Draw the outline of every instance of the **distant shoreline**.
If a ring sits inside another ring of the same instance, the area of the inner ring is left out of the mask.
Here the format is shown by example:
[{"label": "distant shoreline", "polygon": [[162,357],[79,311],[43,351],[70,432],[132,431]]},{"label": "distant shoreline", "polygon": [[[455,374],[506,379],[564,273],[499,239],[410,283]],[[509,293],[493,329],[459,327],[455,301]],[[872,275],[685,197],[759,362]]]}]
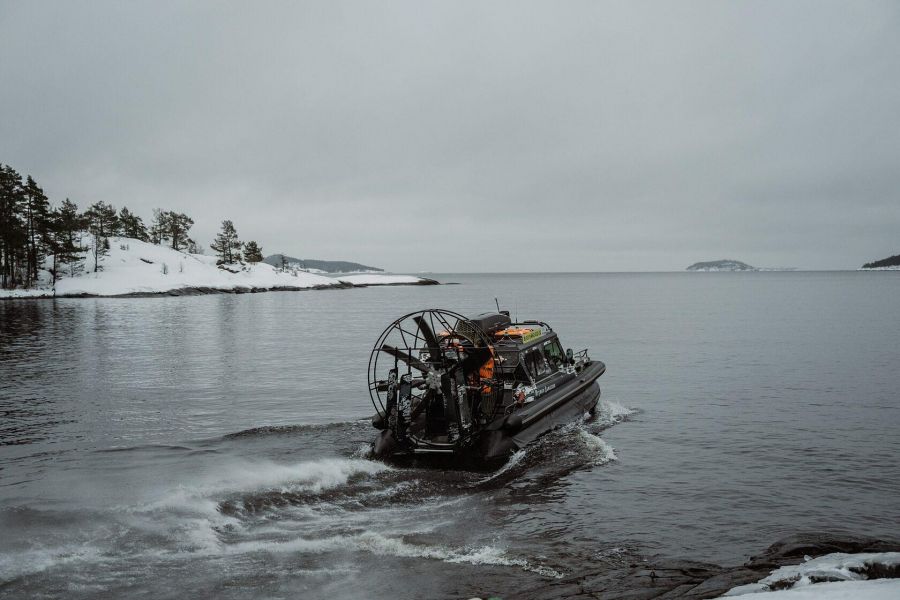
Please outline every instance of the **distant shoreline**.
[{"label": "distant shoreline", "polygon": [[[143,298],[193,296],[227,294],[254,294],[268,292],[284,292],[318,290],[335,290],[355,288],[432,285],[460,285],[455,281],[442,282],[428,277],[415,276],[417,281],[355,283],[334,278],[334,283],[323,285],[293,286],[242,286],[226,287],[204,286],[187,286],[159,291],[136,291],[114,294],[101,294],[82,292],[70,292],[54,294],[53,290],[43,289],[28,289],[0,290],[0,300],[23,300],[65,298]],[[898,267],[826,269],[819,270],[809,269],[784,270],[778,269],[758,269],[751,271],[571,271],[549,272],[477,272],[467,273],[461,272],[445,273],[452,276],[529,275],[660,275],[710,273],[764,274],[781,273],[787,274],[822,273],[900,272]],[[391,275],[384,275],[384,279],[389,279]],[[442,273],[433,273],[438,276]]]},{"label": "distant shoreline", "polygon": [[340,281],[332,285],[321,285],[304,287],[292,286],[260,287],[241,287],[222,288],[198,286],[190,286],[163,291],[143,291],[118,294],[108,294],[74,293],[54,294],[52,290],[9,290],[20,292],[20,295],[0,295],[0,300],[28,300],[110,298],[142,298],[196,296],[227,294],[254,294],[272,292],[292,292],[326,290],[338,290],[359,288],[406,286],[445,285],[438,281],[428,278],[420,278],[415,282],[355,283]]},{"label": "distant shoreline", "polygon": [[51,281],[48,269],[41,270],[41,285],[0,290],[0,298],[89,297],[138,297],[199,295],[229,293],[258,293],[268,291],[297,291],[305,289],[337,289],[389,285],[432,285],[440,283],[435,280],[417,276],[380,273],[357,273],[328,276],[293,268],[277,268],[262,262],[240,262],[224,264],[215,257],[184,252],[132,238],[110,237],[111,243],[102,256],[94,257],[89,254],[81,259],[80,271]]}]

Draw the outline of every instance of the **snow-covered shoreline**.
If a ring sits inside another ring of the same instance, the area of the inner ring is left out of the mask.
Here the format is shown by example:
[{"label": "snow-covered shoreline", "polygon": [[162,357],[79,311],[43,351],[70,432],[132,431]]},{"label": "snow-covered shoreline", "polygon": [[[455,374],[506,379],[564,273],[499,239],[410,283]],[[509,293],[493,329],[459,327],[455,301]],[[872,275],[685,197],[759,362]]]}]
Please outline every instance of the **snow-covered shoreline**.
[{"label": "snow-covered shoreline", "polygon": [[373,274],[342,275],[334,277],[298,270],[283,271],[265,263],[239,264],[217,266],[215,257],[188,253],[134,239],[111,237],[109,256],[103,257],[100,262],[101,269],[95,273],[89,257],[83,272],[71,277],[67,276],[57,281],[54,289],[48,285],[33,289],[0,290],[0,298],[99,297],[212,294],[217,293],[241,293],[271,291],[296,291],[312,289],[331,289],[388,285],[422,285],[437,284],[434,280],[405,275]]},{"label": "snow-covered shoreline", "polygon": [[780,567],[758,582],[735,587],[726,593],[722,598],[797,599],[809,598],[842,600],[852,598],[856,600],[883,600],[900,598],[900,579],[896,578],[900,570],[900,552],[882,552],[878,553],[834,553],[814,558],[808,557],[803,563]]}]

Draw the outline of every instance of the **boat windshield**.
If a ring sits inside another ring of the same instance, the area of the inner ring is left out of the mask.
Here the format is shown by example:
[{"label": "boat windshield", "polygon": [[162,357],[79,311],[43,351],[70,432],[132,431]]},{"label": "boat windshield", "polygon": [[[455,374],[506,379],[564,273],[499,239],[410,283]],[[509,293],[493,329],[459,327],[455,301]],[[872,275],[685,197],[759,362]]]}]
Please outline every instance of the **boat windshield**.
[{"label": "boat windshield", "polygon": [[545,356],[540,345],[529,349],[525,352],[524,361],[529,373],[535,381],[539,381],[550,375],[554,372],[549,362]]},{"label": "boat windshield", "polygon": [[554,372],[558,371],[561,367],[564,361],[564,355],[558,339],[551,339],[543,344],[543,350],[546,357],[550,363],[551,367]]}]

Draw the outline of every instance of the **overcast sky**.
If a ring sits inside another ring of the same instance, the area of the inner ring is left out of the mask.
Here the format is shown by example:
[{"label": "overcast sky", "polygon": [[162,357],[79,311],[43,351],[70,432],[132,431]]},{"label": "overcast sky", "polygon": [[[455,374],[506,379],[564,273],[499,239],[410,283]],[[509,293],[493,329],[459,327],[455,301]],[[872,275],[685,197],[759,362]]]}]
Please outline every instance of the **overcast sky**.
[{"label": "overcast sky", "polygon": [[99,200],[130,208],[148,220],[154,207],[179,210],[195,218],[194,237],[208,246],[222,219],[232,218],[242,239],[257,239],[266,254],[359,261],[398,271],[573,271],[680,270],[694,261],[733,257],[761,267],[850,268],[900,251],[900,2],[880,2],[599,2],[367,2],[201,3],[0,1],[0,161],[34,176],[55,202],[68,196],[82,207]]}]

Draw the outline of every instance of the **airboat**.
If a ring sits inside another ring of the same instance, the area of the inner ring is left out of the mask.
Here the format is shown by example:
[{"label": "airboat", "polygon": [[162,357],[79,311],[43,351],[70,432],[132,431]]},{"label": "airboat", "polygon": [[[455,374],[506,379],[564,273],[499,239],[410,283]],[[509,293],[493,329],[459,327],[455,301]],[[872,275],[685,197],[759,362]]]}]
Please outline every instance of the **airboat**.
[{"label": "airboat", "polygon": [[590,358],[586,349],[579,352],[564,351],[556,333],[546,322],[534,320],[513,322],[508,311],[502,311],[469,317],[444,309],[425,309],[402,316],[385,329],[371,351],[368,368],[369,391],[376,413],[371,422],[379,432],[373,445],[374,456],[389,459],[441,456],[487,463],[502,460],[554,428],[594,413],[601,393],[597,380],[605,371],[604,363]]}]

